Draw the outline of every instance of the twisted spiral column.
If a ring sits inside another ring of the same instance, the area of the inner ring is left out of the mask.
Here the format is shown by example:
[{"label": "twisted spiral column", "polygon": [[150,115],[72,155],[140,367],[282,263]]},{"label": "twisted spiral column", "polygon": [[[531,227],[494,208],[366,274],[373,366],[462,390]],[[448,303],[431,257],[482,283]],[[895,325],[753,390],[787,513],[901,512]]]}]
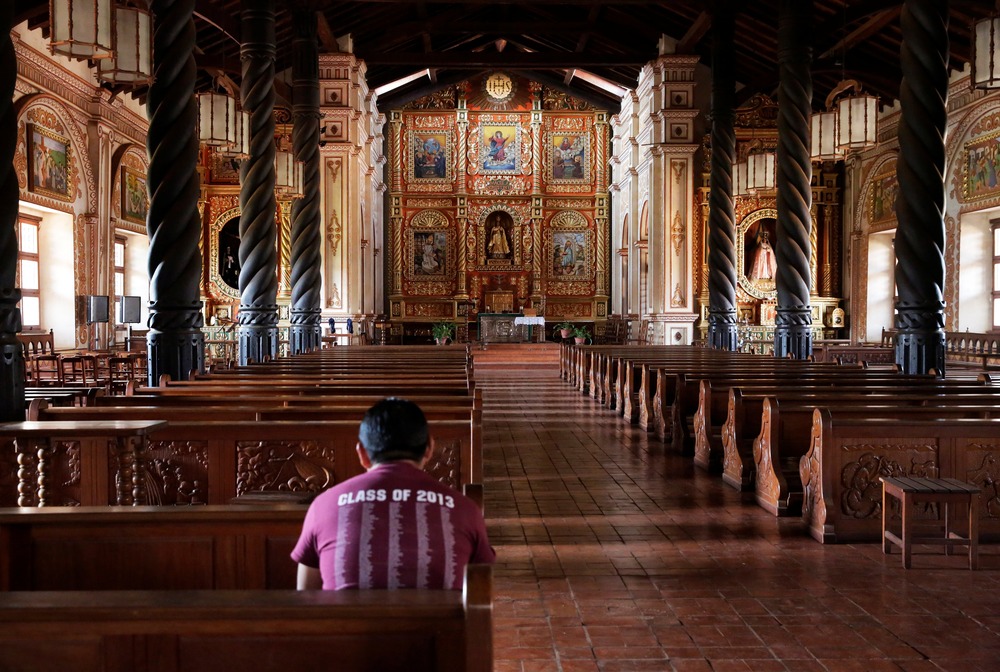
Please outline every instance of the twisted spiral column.
[{"label": "twisted spiral column", "polygon": [[196,76],[194,53],[196,34],[193,16],[195,0],[154,0],[152,5],[154,24],[154,77],[147,96],[148,131],[147,135],[149,208],[147,217],[149,290],[148,383],[153,386],[164,372],[174,379],[186,380],[193,370],[201,371],[204,367],[204,342],[200,295],[202,257],[199,248],[201,221],[198,209],[199,177],[196,168],[198,162],[197,111],[194,95]]},{"label": "twisted spiral column", "polygon": [[25,385],[25,363],[22,346],[16,336],[22,327],[20,310],[16,306],[22,295],[16,285],[18,250],[16,231],[18,215],[18,183],[13,164],[17,139],[17,123],[13,103],[17,70],[16,58],[10,31],[14,13],[14,3],[4,3],[0,8],[0,26],[5,27],[0,37],[0,421],[24,421]]},{"label": "twisted spiral column", "polygon": [[736,141],[733,127],[735,88],[733,54],[734,18],[729,8],[721,3],[712,19],[712,90],[711,185],[709,204],[709,250],[708,254],[709,326],[708,336],[710,347],[733,351],[738,347],[736,300],[736,232],[733,196],[733,165],[736,153]]},{"label": "twisted spiral column", "polygon": [[276,358],[278,345],[276,224],[274,119],[275,15],[273,0],[243,0],[241,57],[242,65],[241,99],[243,108],[250,115],[250,157],[241,164],[240,204],[241,208],[239,258],[241,266],[239,281],[241,297],[238,320],[239,360],[240,365]]},{"label": "twisted spiral column", "polygon": [[903,77],[900,90],[901,114],[898,134],[900,147],[897,169],[899,188],[896,204],[897,217],[895,282],[898,291],[896,361],[905,373],[927,373],[932,367],[944,376],[945,358],[944,306],[945,248],[944,203],[945,135],[947,118],[948,68],[948,2],[944,0],[906,0],[901,17],[902,34],[901,59]]},{"label": "twisted spiral column", "polygon": [[307,352],[321,345],[321,241],[319,127],[320,107],[317,29],[314,13],[299,11],[293,15],[293,99],[293,146],[296,159],[303,163],[303,198],[293,201],[291,232],[292,294],[290,339],[292,354]]},{"label": "twisted spiral column", "polygon": [[812,253],[811,238],[811,184],[812,172],[809,123],[812,95],[810,31],[813,8],[813,0],[782,0],[779,19],[779,63],[777,176],[777,271],[776,275],[777,305],[774,351],[776,357],[792,356],[803,360],[812,354],[812,341],[810,295],[811,284],[810,261]]}]

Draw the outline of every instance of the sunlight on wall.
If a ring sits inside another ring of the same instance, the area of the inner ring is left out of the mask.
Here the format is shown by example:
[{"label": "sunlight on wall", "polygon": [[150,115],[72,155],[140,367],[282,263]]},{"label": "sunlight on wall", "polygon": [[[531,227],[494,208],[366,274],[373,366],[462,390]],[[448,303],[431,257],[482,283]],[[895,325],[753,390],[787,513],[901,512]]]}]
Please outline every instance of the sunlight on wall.
[{"label": "sunlight on wall", "polygon": [[139,324],[132,325],[136,329],[145,329],[148,317],[149,287],[149,282],[147,265],[148,257],[148,236],[122,231],[118,231],[119,235],[123,233],[127,236],[126,255],[126,271],[125,288],[126,294],[141,297],[141,319]]},{"label": "sunlight on wall", "polygon": [[882,328],[894,328],[893,286],[894,255],[892,243],[895,231],[870,235],[869,239],[868,280],[868,308],[866,341],[880,342]]},{"label": "sunlight on wall", "polygon": [[959,298],[958,324],[945,326],[947,331],[960,331],[985,332],[990,330],[990,309],[992,285],[991,271],[992,263],[992,249],[989,218],[996,215],[997,211],[971,213],[962,216],[960,237]]},{"label": "sunlight on wall", "polygon": [[75,283],[73,218],[69,214],[20,202],[20,210],[42,218],[39,229],[41,327],[45,330],[53,329],[55,349],[67,349],[76,347],[74,334],[75,324]]}]

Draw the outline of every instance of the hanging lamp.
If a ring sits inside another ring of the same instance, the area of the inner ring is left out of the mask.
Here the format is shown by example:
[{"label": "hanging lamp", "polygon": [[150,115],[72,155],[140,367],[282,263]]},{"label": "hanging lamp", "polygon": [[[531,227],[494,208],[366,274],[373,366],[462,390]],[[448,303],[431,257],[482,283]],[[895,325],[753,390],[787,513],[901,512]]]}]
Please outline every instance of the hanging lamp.
[{"label": "hanging lamp", "polygon": [[759,191],[773,190],[775,186],[776,158],[775,152],[759,150],[751,152],[748,156],[747,187],[748,193],[753,194]]},{"label": "hanging lamp", "polygon": [[829,110],[812,114],[810,118],[811,136],[810,156],[813,161],[837,160],[843,157],[843,151],[838,148],[838,111]]},{"label": "hanging lamp", "polygon": [[973,45],[973,54],[971,60],[971,83],[973,87],[983,89],[1000,88],[1000,15],[995,11],[989,16],[975,22],[972,29]]},{"label": "hanging lamp", "polygon": [[[843,152],[868,149],[877,146],[877,128],[878,100],[876,96],[864,93],[859,83],[855,80],[844,80],[833,90],[828,98],[828,108],[832,108],[831,103],[836,100],[837,108],[837,148]],[[853,89],[854,93],[838,98],[842,94]]]},{"label": "hanging lamp", "polygon": [[302,194],[303,168],[301,162],[296,161],[293,152],[279,149],[275,154],[275,191],[288,198],[300,198]]},{"label": "hanging lamp", "polygon": [[199,118],[199,139],[202,144],[217,147],[231,146],[237,143],[236,128],[236,104],[233,98],[223,93],[207,92],[198,95]]},{"label": "hanging lamp", "polygon": [[747,181],[748,165],[747,161],[740,161],[733,164],[733,195],[738,197],[748,195],[749,191]]},{"label": "hanging lamp", "polygon": [[115,50],[111,58],[97,60],[98,77],[105,81],[122,84],[139,85],[149,84],[152,80],[152,55],[151,16],[149,12],[139,8],[119,6],[115,8]]},{"label": "hanging lamp", "polygon": [[50,49],[52,53],[76,59],[103,59],[112,57],[114,53],[114,16],[112,0],[50,0],[49,10],[50,24]]}]

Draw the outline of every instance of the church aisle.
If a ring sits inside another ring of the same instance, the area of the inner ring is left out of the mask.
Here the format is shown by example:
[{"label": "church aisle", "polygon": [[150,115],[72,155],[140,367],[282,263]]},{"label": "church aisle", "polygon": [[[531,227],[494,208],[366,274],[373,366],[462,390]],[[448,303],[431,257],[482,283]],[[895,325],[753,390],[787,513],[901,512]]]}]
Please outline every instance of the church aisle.
[{"label": "church aisle", "polygon": [[920,548],[912,570],[903,571],[898,554],[885,558],[878,545],[822,546],[809,538],[798,520],[777,520],[713,477],[695,469],[690,459],[664,453],[662,446],[560,381],[557,368],[536,362],[526,365],[476,366],[477,384],[483,389],[486,514],[492,541],[498,553],[495,610],[495,671],[574,671],[871,670],[996,670],[1000,655],[1000,608],[994,598],[1000,585],[1000,547],[981,546],[981,571],[968,572],[960,556],[946,559],[938,548]]}]

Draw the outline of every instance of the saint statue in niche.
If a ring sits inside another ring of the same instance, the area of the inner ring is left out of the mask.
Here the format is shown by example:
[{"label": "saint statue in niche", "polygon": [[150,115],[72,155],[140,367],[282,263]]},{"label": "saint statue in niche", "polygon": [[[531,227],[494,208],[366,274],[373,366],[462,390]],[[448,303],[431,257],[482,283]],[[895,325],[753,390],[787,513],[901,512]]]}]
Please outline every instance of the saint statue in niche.
[{"label": "saint statue in niche", "polygon": [[489,217],[487,227],[488,232],[487,255],[488,259],[509,259],[512,257],[508,230],[512,225],[511,217],[506,213],[500,212],[496,212]]},{"label": "saint statue in niche", "polygon": [[775,223],[773,219],[768,218],[760,220],[748,228],[745,235],[745,274],[747,279],[751,281],[763,281],[773,283],[776,277],[777,263],[775,251],[773,245]]}]

